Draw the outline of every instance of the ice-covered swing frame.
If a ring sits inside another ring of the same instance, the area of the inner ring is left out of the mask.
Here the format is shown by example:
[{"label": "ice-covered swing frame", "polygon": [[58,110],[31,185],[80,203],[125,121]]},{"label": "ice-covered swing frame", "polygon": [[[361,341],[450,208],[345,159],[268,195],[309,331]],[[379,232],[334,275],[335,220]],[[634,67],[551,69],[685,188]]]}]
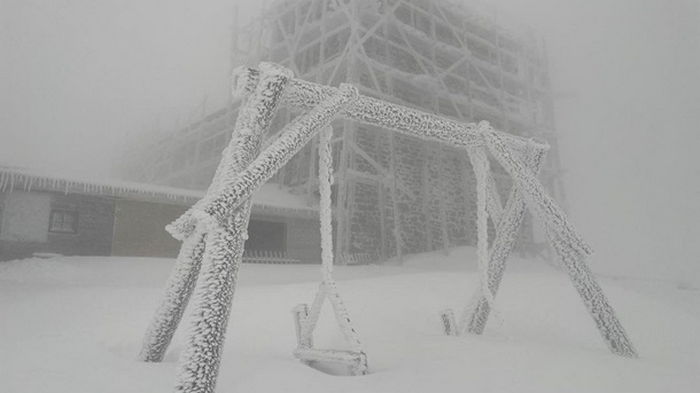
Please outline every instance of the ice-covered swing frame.
[{"label": "ice-covered swing frame", "polygon": [[[488,123],[464,123],[359,94],[356,88],[345,83],[336,88],[296,79],[288,69],[269,63],[261,63],[257,69],[243,67],[234,71],[233,93],[243,99],[232,136],[205,196],[166,229],[183,243],[176,264],[166,286],[166,294],[147,331],[139,358],[145,361],[161,361],[192,294],[196,293],[191,330],[181,357],[176,390],[186,392],[214,392],[227,323],[247,234],[251,195],[280,169],[315,136],[319,134],[319,179],[322,249],[321,284],[311,306],[301,305],[294,309],[298,343],[295,355],[305,362],[334,361],[349,365],[355,374],[367,373],[367,360],[360,341],[332,277],[333,255],[331,232],[331,185],[332,181],[331,122],[337,117],[367,123],[408,135],[463,148],[469,156],[477,179],[477,218],[478,236],[477,253],[482,273],[482,284],[457,323],[450,309],[442,314],[446,335],[483,332],[510,253],[527,209],[542,222],[549,240],[594,320],[605,342],[614,354],[636,358],[636,351],[584,260],[590,250],[537,179],[537,174],[549,146],[494,130]],[[312,336],[324,298],[329,299],[341,329],[350,345],[350,351],[314,349]],[[261,153],[263,138],[280,103],[304,112],[284,128],[276,139]],[[501,203],[489,167],[488,152],[513,179],[513,186],[505,206]],[[496,230],[490,249],[487,240],[487,220],[490,216]]]}]

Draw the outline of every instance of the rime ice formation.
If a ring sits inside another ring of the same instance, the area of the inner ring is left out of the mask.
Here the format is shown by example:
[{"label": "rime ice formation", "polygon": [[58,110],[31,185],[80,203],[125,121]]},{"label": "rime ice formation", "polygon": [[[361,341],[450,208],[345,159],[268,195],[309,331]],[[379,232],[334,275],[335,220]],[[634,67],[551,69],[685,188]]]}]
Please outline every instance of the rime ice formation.
[{"label": "rime ice formation", "polygon": [[161,304],[155,314],[153,323],[150,324],[145,336],[139,359],[144,361],[155,362],[160,362],[163,358],[191,296],[199,274],[205,246],[204,233],[200,230],[184,240],[166,288],[165,300]]},{"label": "rime ice formation", "polygon": [[[243,253],[243,246],[247,236],[247,228],[250,212],[250,201],[247,202],[223,222],[217,222],[202,212],[198,206],[194,208],[193,215],[197,220],[195,228],[201,225],[207,232],[205,250],[193,313],[191,332],[181,355],[179,372],[175,391],[208,393],[214,391],[233,294],[236,286],[238,269]],[[227,153],[230,157],[222,160],[217,181],[202,200],[207,201],[220,191],[224,179],[236,176],[258,155],[262,139],[279,104],[279,99],[292,73],[277,66],[262,63],[260,82],[240,114]]]},{"label": "rime ice formation", "polygon": [[[477,123],[464,123],[416,109],[398,104],[388,102],[372,97],[360,95],[357,100],[350,104],[339,113],[339,117],[357,121],[391,130],[406,135],[443,143],[453,146],[477,146],[483,144],[482,138],[477,130]],[[296,110],[309,110],[337,92],[336,88],[298,79],[294,79],[290,82],[288,90],[283,98],[283,103]],[[494,133],[498,134],[510,148],[520,151],[527,147],[528,140],[503,133],[492,129]],[[244,90],[250,90],[257,82],[258,72],[249,72],[250,79],[238,82],[245,85]]]},{"label": "rime ice formation", "polygon": [[[347,364],[354,375],[361,375],[367,373],[367,359],[357,332],[353,326],[348,312],[339,294],[335,281],[332,276],[333,262],[331,187],[333,183],[332,168],[332,150],[331,145],[332,129],[328,128],[320,134],[319,143],[319,180],[320,202],[320,219],[322,259],[321,272],[322,280],[310,309],[306,304],[301,304],[294,309],[294,316],[297,335],[298,346],[294,353],[296,357],[305,362],[318,361],[328,361]],[[351,347],[351,351],[345,351],[313,348],[313,332],[318,321],[323,303],[326,298],[330,301],[337,322],[346,340]]]},{"label": "rime ice formation", "polygon": [[203,211],[221,222],[254,193],[253,192],[268,180],[294,156],[318,131],[321,127],[330,123],[334,116],[335,108],[354,98],[357,94],[356,89],[349,85],[341,85],[337,95],[328,99],[310,111],[307,115],[301,116],[283,130],[277,140],[270,145],[259,157],[252,162],[246,170],[238,174],[235,179],[221,182],[221,192],[218,197],[207,204]]},{"label": "rime ice formation", "polygon": [[[204,234],[195,247],[205,249],[204,253],[180,253],[176,262],[176,271],[194,271],[198,265],[202,264],[190,340],[182,355],[180,372],[178,378],[177,390],[191,392],[213,392],[219,365],[219,352],[222,347],[225,329],[236,280],[236,272],[242,256],[250,206],[249,202],[222,225],[201,214],[200,206],[219,190],[222,179],[240,172],[257,156],[262,137],[276,109],[285,86],[292,74],[278,66],[262,63],[260,82],[242,108],[230,144],[221,161],[216,182],[212,183],[204,198],[183,215],[180,220],[192,226],[194,234],[199,230]],[[159,361],[174,331],[177,327],[194,285],[184,281],[191,279],[190,275],[173,274],[167,284],[166,295],[159,309],[167,312],[157,312],[149,328],[142,347],[141,359]],[[185,240],[195,235],[189,233]],[[204,219],[197,221],[198,216]]]},{"label": "rime ice formation", "polygon": [[132,197],[161,199],[186,202],[195,201],[203,196],[202,192],[191,190],[187,190],[115,180],[108,181],[98,178],[83,178],[51,172],[21,168],[0,166],[0,192],[10,192],[14,190],[30,191],[35,188],[65,193],[77,192],[112,196],[117,197]]},{"label": "rime ice formation", "polygon": [[470,149],[468,152],[475,173],[477,192],[477,257],[481,280],[480,285],[480,292],[488,307],[494,310],[494,293],[488,284],[489,279],[488,258],[488,240],[487,221],[488,219],[487,206],[495,204],[488,202],[490,196],[488,192],[488,178],[490,171],[488,158],[483,147]]},{"label": "rime ice formation", "polygon": [[[332,160],[330,122],[339,116],[462,148],[471,159],[476,176],[477,200],[478,258],[482,280],[473,302],[466,310],[458,326],[450,309],[442,314],[446,333],[456,336],[464,332],[482,333],[505,268],[505,262],[512,248],[527,207],[543,222],[548,236],[611,351],[620,355],[634,357],[636,352],[584,260],[591,251],[568,221],[562,211],[546,193],[536,176],[548,146],[495,131],[487,122],[464,124],[434,115],[361,95],[351,85],[343,84],[337,89],[292,78],[291,72],[277,65],[262,63],[259,69],[237,69],[235,80],[238,92],[248,96],[241,108],[231,141],[225,151],[212,183],[203,198],[168,227],[170,234],[184,242],[174,271],[167,285],[165,298],[148,330],[140,357],[144,360],[157,361],[161,360],[199,276],[196,288],[191,331],[181,358],[176,391],[192,393],[210,393],[214,391],[229,313],[242,256],[253,193],[319,132],[319,181],[322,248],[321,283],[311,306],[301,305],[294,309],[298,346],[294,354],[304,362],[327,361],[346,363],[357,374],[367,373],[367,359],[332,275],[333,256],[331,200]],[[346,351],[313,348],[313,333],[322,305],[326,298],[330,301],[339,326],[351,348]],[[260,153],[262,138],[280,102],[304,112],[283,130],[275,141]],[[487,153],[494,157],[515,183],[506,204],[502,207],[490,168]],[[496,229],[492,248],[488,249],[487,222],[489,215]]]},{"label": "rime ice formation", "polygon": [[[486,279],[490,293],[495,294],[499,288],[505,267],[505,263],[515,244],[517,234],[525,215],[526,206],[518,187],[513,187],[505,207],[498,215],[491,214],[496,230],[496,234],[490,254],[487,277]],[[464,310],[461,328],[471,333],[481,334],[485,327],[490,311],[490,305],[488,301],[483,295],[483,286],[474,294],[472,303]],[[538,173],[545,151],[532,146],[526,155],[528,166],[534,173]]]}]

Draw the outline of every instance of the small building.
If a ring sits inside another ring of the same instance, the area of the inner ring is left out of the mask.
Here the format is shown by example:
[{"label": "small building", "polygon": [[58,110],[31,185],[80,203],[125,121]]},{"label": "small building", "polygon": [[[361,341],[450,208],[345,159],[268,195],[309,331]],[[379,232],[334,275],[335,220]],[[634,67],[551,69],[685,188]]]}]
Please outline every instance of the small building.
[{"label": "small building", "polygon": [[[200,191],[105,179],[90,179],[59,175],[26,169],[0,166],[0,261],[55,254],[66,255],[175,257],[181,245],[165,231],[164,227],[178,217],[205,194]],[[320,263],[320,239],[317,207],[308,205],[307,200],[277,185],[267,184],[254,197],[244,261],[272,263]]]}]

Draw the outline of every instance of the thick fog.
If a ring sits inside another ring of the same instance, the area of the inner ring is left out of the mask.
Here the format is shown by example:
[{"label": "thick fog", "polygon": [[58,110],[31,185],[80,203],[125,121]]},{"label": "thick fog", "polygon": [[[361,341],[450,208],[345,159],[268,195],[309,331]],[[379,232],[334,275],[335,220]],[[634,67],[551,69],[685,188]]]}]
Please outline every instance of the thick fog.
[{"label": "thick fog", "polygon": [[[692,0],[491,0],[486,6],[497,7],[499,15],[529,24],[545,38],[548,47],[555,106],[567,192],[566,206],[572,219],[596,251],[590,262],[595,271],[610,274],[700,282],[700,224],[700,162],[694,149],[700,148],[700,3]],[[185,124],[209,110],[217,109],[226,99],[234,5],[239,4],[239,20],[246,21],[262,6],[259,1],[214,0],[205,2],[148,0],[137,1],[2,0],[0,12],[0,75],[0,164],[55,169],[65,172],[115,175],[119,161],[128,156],[127,141],[141,140]]]}]

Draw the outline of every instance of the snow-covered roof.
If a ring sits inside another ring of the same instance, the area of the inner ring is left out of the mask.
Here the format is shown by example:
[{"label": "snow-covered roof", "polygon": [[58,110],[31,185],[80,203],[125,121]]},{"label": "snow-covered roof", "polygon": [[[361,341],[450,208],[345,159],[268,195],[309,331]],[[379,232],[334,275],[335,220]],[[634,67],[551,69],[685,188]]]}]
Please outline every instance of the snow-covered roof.
[{"label": "snow-covered roof", "polygon": [[318,215],[318,205],[309,206],[306,198],[300,195],[296,195],[289,192],[286,188],[276,184],[264,184],[252,195],[253,205],[253,211],[262,213],[267,212],[273,213],[277,211],[293,212],[304,215]]},{"label": "snow-covered roof", "polygon": [[[193,204],[204,196],[204,191],[187,189],[118,180],[103,177],[99,178],[92,178],[61,174],[42,170],[14,167],[0,166],[0,192],[10,192],[14,190],[30,191],[35,190],[61,192],[65,194],[83,194],[166,203],[189,205]],[[264,184],[253,196],[253,208],[254,212],[285,213],[295,213],[303,215],[317,215],[317,206],[310,206],[302,196],[292,194],[284,188],[273,184]]]}]

